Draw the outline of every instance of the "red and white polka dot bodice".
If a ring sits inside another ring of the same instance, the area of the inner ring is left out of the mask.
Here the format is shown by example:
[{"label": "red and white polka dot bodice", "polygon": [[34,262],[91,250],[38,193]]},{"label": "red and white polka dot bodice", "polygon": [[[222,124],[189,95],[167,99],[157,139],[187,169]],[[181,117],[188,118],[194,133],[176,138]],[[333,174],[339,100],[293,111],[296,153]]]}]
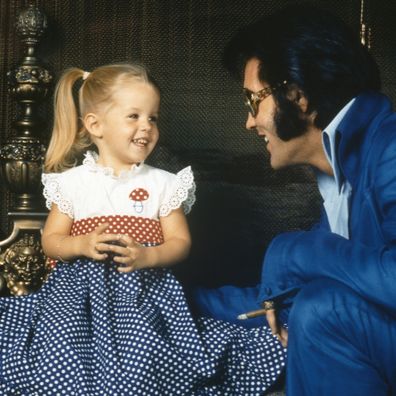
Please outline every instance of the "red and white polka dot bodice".
[{"label": "red and white polka dot bodice", "polygon": [[87,152],[85,159],[81,165],[60,173],[42,174],[46,204],[49,210],[54,202],[61,212],[73,219],[71,235],[79,235],[91,232],[99,225],[105,222],[111,224],[106,232],[129,235],[140,243],[152,245],[164,242],[160,223],[160,217],[166,216],[176,208],[183,207],[185,213],[189,212],[195,200],[195,185],[193,175],[190,167],[185,168],[176,174],[152,167],[143,163],[115,176],[111,168],[106,168],[96,164],[97,157],[96,153]]},{"label": "red and white polka dot bodice", "polygon": [[136,242],[147,245],[157,245],[163,243],[163,236],[160,221],[141,217],[121,215],[116,215],[114,216],[100,216],[74,221],[71,230],[71,235],[75,236],[89,233],[101,224],[108,223],[110,227],[106,230],[108,233],[128,235],[133,238]]}]

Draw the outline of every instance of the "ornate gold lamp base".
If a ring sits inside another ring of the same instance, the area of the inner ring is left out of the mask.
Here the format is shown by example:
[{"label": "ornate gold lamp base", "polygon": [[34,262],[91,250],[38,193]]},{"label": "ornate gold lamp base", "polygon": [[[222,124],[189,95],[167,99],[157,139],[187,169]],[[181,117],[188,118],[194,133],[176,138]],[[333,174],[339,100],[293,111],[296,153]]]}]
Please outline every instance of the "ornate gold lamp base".
[{"label": "ornate gold lamp base", "polygon": [[41,66],[39,61],[35,54],[37,45],[47,26],[47,17],[30,1],[27,8],[21,11],[17,18],[16,29],[25,47],[24,55],[19,65],[7,73],[8,79],[8,91],[17,101],[20,106],[19,118],[12,124],[15,131],[0,149],[0,168],[1,176],[9,190],[13,195],[13,204],[9,210],[8,216],[13,226],[12,232],[8,238],[0,242],[0,295],[24,295],[38,290],[49,272],[40,242],[42,229],[47,215],[41,201],[41,173],[46,148],[41,141],[44,123],[39,119],[37,112],[37,106],[46,97],[51,86],[52,76],[48,70]]}]

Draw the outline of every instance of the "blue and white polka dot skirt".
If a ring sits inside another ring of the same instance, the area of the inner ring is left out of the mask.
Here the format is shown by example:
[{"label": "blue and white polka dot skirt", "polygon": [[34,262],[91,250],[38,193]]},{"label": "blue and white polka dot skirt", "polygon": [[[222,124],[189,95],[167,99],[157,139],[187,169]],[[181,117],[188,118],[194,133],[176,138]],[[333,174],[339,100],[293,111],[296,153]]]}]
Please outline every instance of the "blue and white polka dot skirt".
[{"label": "blue and white polka dot skirt", "polygon": [[194,321],[189,310],[181,286],[168,269],[140,270],[126,274],[118,273],[112,265],[80,259],[73,264],[59,264],[39,292],[25,297],[0,298],[0,395],[59,396],[90,396],[189,395],[250,396],[261,395],[276,379],[285,364],[285,352],[266,326],[250,330],[233,324],[206,318]]}]

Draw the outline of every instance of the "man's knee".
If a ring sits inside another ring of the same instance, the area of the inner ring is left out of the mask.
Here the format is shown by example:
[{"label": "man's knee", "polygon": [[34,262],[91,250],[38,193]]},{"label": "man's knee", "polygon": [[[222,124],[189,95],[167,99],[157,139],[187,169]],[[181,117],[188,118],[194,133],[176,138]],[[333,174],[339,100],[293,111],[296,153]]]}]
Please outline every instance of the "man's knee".
[{"label": "man's knee", "polygon": [[289,317],[289,331],[294,334],[301,336],[308,335],[312,337],[317,330],[322,335],[324,328],[330,330],[332,326],[339,327],[341,322],[350,320],[348,313],[348,306],[354,305],[359,299],[359,296],[349,288],[336,281],[328,279],[318,279],[304,286],[295,299]]}]

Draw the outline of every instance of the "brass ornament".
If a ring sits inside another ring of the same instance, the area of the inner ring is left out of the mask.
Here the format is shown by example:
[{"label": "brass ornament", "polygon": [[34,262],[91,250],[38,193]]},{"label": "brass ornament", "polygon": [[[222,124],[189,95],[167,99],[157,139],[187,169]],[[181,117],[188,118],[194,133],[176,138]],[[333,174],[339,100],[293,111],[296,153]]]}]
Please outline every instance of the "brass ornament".
[{"label": "brass ornament", "polygon": [[46,148],[39,138],[43,135],[44,122],[39,118],[37,108],[39,103],[47,97],[50,90],[53,78],[51,73],[41,65],[36,55],[36,48],[47,27],[47,17],[38,7],[30,2],[26,9],[22,10],[19,14],[16,23],[16,29],[24,46],[24,54],[19,65],[7,73],[8,81],[8,92],[16,101],[20,108],[18,119],[13,122],[14,131],[10,133],[4,145],[0,146],[0,173],[5,185],[12,194],[11,205],[8,214],[9,219],[13,224],[13,229],[8,237],[0,242],[0,294],[5,295],[10,293],[14,295],[22,295],[30,293],[38,289],[48,273],[48,268],[45,257],[40,245],[41,233],[47,213],[43,206],[41,176]]},{"label": "brass ornament", "polygon": [[42,164],[44,159],[46,148],[37,138],[32,137],[30,138],[11,138],[0,150],[1,175],[7,186],[10,191],[15,194],[14,201],[14,210],[21,211],[32,211],[40,208],[40,200],[36,197],[41,195],[42,190],[41,183]]},{"label": "brass ornament", "polygon": [[27,8],[21,11],[18,16],[16,24],[16,29],[18,33],[21,37],[23,42],[30,45],[36,45],[41,37],[44,33],[48,26],[47,18],[45,14],[38,8],[34,4],[30,3]]},{"label": "brass ornament", "polygon": [[48,276],[49,270],[46,264],[46,259],[37,236],[32,233],[24,233],[21,238],[8,248],[5,251],[1,256],[0,263],[3,267],[3,277],[10,292],[16,296],[26,295],[39,289],[43,282]]}]

